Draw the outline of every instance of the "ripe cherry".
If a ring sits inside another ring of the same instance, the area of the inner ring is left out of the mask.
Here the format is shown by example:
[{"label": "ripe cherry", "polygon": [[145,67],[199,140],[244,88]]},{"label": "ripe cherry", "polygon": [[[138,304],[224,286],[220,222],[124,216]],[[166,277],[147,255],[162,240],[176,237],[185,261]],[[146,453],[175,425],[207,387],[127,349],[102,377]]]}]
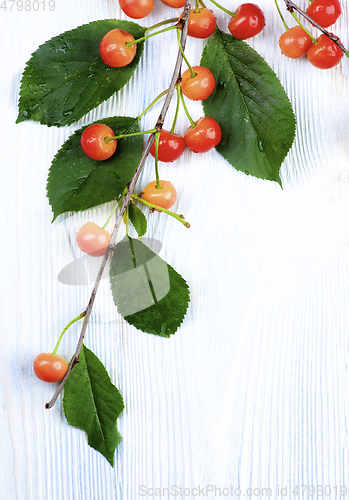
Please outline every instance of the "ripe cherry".
[{"label": "ripe cherry", "polygon": [[339,0],[313,0],[306,10],[306,13],[317,23],[324,28],[328,27],[334,24],[339,17],[341,13],[341,6]]},{"label": "ripe cherry", "polygon": [[104,64],[114,67],[124,67],[131,63],[135,56],[137,49],[137,43],[129,47],[126,47],[126,43],[135,41],[134,37],[130,33],[118,28],[110,31],[101,40],[99,48],[100,54]]},{"label": "ripe cherry", "polygon": [[192,152],[197,153],[201,153],[206,152],[218,145],[221,140],[222,134],[221,129],[219,125],[213,118],[209,117],[203,117],[195,122],[196,126],[195,127],[191,126],[187,129],[184,135],[184,139],[187,146]]},{"label": "ripe cherry", "polygon": [[88,222],[83,226],[81,227],[77,234],[77,243],[80,249],[85,253],[91,256],[95,256],[96,257],[104,255],[109,244],[110,239],[111,235],[106,231],[96,224],[92,222]]},{"label": "ripe cherry", "polygon": [[80,141],[83,152],[91,159],[101,161],[110,158],[114,153],[117,146],[117,140],[112,140],[105,143],[105,138],[115,137],[113,130],[105,124],[97,123],[99,124],[94,124],[87,127],[82,134]]},{"label": "ripe cherry", "polygon": [[204,39],[211,36],[215,30],[216,26],[216,18],[211,10],[206,8],[200,8],[199,12],[195,12],[195,8],[190,11],[188,25],[188,36],[200,39]]},{"label": "ripe cherry", "polygon": [[263,13],[257,4],[247,3],[239,6],[235,12],[236,16],[232,17],[228,25],[229,32],[236,38],[241,39],[246,39],[254,36],[261,32],[265,25],[265,18]]},{"label": "ripe cherry", "polygon": [[168,209],[172,207],[175,203],[177,199],[177,194],[175,189],[171,182],[162,180],[159,180],[162,187],[161,189],[157,189],[157,182],[155,181],[148,183],[144,189],[143,196],[144,200],[159,206],[163,208]]},{"label": "ripe cherry", "polygon": [[191,73],[190,69],[185,71],[182,76],[181,87],[182,93],[192,100],[203,100],[209,97],[213,91],[215,85],[215,81],[214,77],[212,73],[209,69],[202,66],[195,66],[192,68],[197,76],[191,78]]},{"label": "ripe cherry", "polygon": [[[158,160],[165,162],[172,162],[179,158],[183,153],[185,149],[185,144],[184,139],[181,135],[171,133],[163,129],[160,133],[159,141],[158,154]],[[150,154],[155,158],[155,140],[150,150]]]},{"label": "ripe cherry", "polygon": [[35,358],[34,363],[34,371],[36,375],[40,380],[48,382],[55,382],[59,381],[63,378],[66,373],[68,369],[68,364],[66,360],[61,356],[55,355],[48,353],[41,353]]},{"label": "ripe cherry", "polygon": [[279,44],[282,54],[290,58],[296,59],[300,58],[305,55],[313,43],[312,39],[309,36],[302,28],[301,26],[294,26],[286,31],[280,36],[279,40]]},{"label": "ripe cherry", "polygon": [[145,17],[151,13],[154,7],[154,0],[119,0],[120,7],[125,14],[129,17],[136,19],[140,19]]},{"label": "ripe cherry", "polygon": [[320,69],[328,69],[333,67],[337,65],[340,61],[343,56],[343,52],[329,37],[324,34],[322,34],[317,40],[318,43],[313,45],[307,52],[307,57],[311,64]]},{"label": "ripe cherry", "polygon": [[185,0],[161,0],[162,2],[163,3],[168,6],[174,8],[181,8],[185,6]]}]

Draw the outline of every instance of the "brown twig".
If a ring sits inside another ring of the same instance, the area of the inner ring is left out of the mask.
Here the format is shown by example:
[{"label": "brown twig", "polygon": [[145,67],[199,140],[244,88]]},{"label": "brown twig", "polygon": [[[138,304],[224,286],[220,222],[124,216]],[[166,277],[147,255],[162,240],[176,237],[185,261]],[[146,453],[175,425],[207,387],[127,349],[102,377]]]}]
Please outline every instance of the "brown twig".
[{"label": "brown twig", "polygon": [[[128,191],[124,197],[117,219],[112,232],[110,242],[102,261],[98,273],[91,295],[88,305],[85,311],[85,316],[77,346],[73,357],[67,372],[57,388],[53,396],[49,402],[45,404],[45,408],[49,409],[53,407],[67,380],[75,364],[79,362],[79,357],[82,347],[87,327],[92,310],[94,302],[104,269],[109,258],[114,253],[116,244],[116,237],[123,218],[123,216],[129,203],[137,182],[154,141],[156,133],[152,133],[146,147],[143,152],[140,162],[134,175],[128,186]],[[155,128],[161,131],[175,88],[177,82],[180,76],[181,68],[183,57],[181,51],[179,50],[170,86],[163,106],[157,121]],[[189,17],[190,7],[190,0],[186,0],[184,11],[181,21],[181,45],[184,51],[187,37],[188,25],[187,21]]]},{"label": "brown twig", "polygon": [[344,53],[348,58],[349,55],[348,51],[341,42],[338,36],[335,35],[329,32],[321,26],[315,21],[305,12],[301,9],[291,0],[284,0],[286,5],[287,10],[291,12],[294,10],[296,11],[300,14],[306,19],[315,27],[320,30],[320,31],[331,39]]}]

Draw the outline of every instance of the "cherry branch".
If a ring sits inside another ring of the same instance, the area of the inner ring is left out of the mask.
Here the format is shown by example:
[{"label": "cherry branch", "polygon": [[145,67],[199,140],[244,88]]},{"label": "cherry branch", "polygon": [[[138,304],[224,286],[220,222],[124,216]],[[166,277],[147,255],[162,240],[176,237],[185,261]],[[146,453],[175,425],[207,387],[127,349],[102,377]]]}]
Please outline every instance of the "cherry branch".
[{"label": "cherry branch", "polygon": [[286,7],[289,12],[293,12],[293,10],[297,11],[300,14],[306,19],[315,27],[332,40],[344,53],[347,57],[349,57],[349,53],[348,51],[341,42],[338,36],[334,35],[334,34],[329,32],[321,26],[315,21],[305,12],[301,9],[291,0],[284,0],[286,5]]},{"label": "cherry branch", "polygon": [[[128,190],[124,197],[117,219],[112,232],[109,244],[100,266],[98,273],[90,298],[89,302],[85,311],[85,316],[77,346],[74,355],[66,373],[49,402],[45,404],[45,408],[49,409],[53,407],[67,380],[75,364],[79,362],[79,357],[82,347],[86,331],[98,289],[107,261],[114,253],[116,246],[116,237],[125,212],[145,163],[155,139],[155,133],[152,133],[146,147],[143,152],[140,162],[134,175],[128,186]],[[180,77],[183,57],[181,50],[179,48],[176,62],[168,92],[163,106],[158,118],[155,128],[157,131],[161,131],[176,85]],[[188,21],[190,10],[190,0],[186,0],[183,16],[177,24],[179,29],[181,29],[181,37],[180,44],[183,51],[186,43],[188,27]]]}]

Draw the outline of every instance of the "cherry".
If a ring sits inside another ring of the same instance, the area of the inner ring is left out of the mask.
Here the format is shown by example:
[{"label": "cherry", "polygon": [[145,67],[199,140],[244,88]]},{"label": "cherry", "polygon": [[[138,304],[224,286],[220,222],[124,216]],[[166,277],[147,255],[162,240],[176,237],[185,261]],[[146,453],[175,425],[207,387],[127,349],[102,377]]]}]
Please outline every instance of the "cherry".
[{"label": "cherry", "polygon": [[307,57],[311,64],[320,69],[328,69],[333,67],[337,65],[340,61],[343,56],[343,52],[329,37],[324,34],[322,34],[317,40],[318,43],[313,45],[307,52]]},{"label": "cherry", "polygon": [[236,16],[232,17],[228,25],[229,32],[236,38],[241,39],[246,39],[254,36],[261,32],[265,25],[265,18],[263,13],[259,6],[255,4],[250,3],[246,3],[239,6],[235,12]]},{"label": "cherry", "polygon": [[137,43],[129,47],[126,47],[126,43],[135,41],[134,37],[129,33],[121,29],[116,28],[107,33],[101,40],[99,48],[100,54],[104,64],[114,67],[124,67],[131,63],[136,54],[137,48]]},{"label": "cherry", "polygon": [[143,196],[144,200],[159,206],[163,208],[168,209],[172,207],[175,203],[177,199],[177,194],[175,188],[170,181],[159,180],[162,187],[161,190],[157,188],[157,181],[152,181],[146,185],[144,189]]},{"label": "cherry", "polygon": [[339,0],[313,0],[306,10],[306,13],[317,23],[324,28],[328,27],[335,23],[339,17],[341,13],[341,6]]},{"label": "cherry", "polygon": [[63,378],[66,373],[68,369],[68,364],[66,360],[61,356],[55,355],[48,353],[41,353],[35,358],[34,363],[34,371],[36,375],[40,380],[48,382],[55,382],[59,381]]},{"label": "cherry", "polygon": [[[158,160],[165,162],[172,162],[179,158],[183,153],[185,149],[185,145],[184,138],[177,134],[171,133],[163,129],[160,133],[159,141],[158,154]],[[155,158],[155,140],[150,150],[150,154]]]},{"label": "cherry", "polygon": [[82,134],[80,141],[83,152],[91,159],[101,161],[110,158],[115,152],[117,145],[116,139],[105,143],[105,138],[115,137],[113,130],[105,124],[97,123],[99,124],[94,124],[87,127]]},{"label": "cherry", "polygon": [[215,85],[215,81],[214,77],[212,73],[209,69],[202,66],[196,66],[192,68],[196,75],[196,76],[192,78],[190,69],[185,71],[182,76],[181,87],[182,93],[192,100],[203,100],[209,97],[213,91]]},{"label": "cherry", "polygon": [[196,126],[195,127],[191,126],[187,129],[184,135],[184,139],[187,146],[192,152],[197,153],[201,153],[206,152],[218,145],[220,141],[222,136],[221,129],[219,125],[213,118],[209,117],[203,117],[195,122]]},{"label": "cherry", "polygon": [[300,58],[305,55],[313,43],[312,39],[309,36],[302,28],[301,26],[294,26],[286,31],[280,36],[279,40],[279,44],[282,54],[290,58],[296,59]]},{"label": "cherry", "polygon": [[91,256],[95,256],[96,257],[104,255],[109,244],[110,239],[111,235],[106,231],[96,224],[92,222],[88,222],[81,227],[77,234],[77,243],[80,249],[85,253]]},{"label": "cherry", "polygon": [[154,0],[119,0],[120,7],[125,14],[129,17],[136,19],[140,19],[145,17],[151,13],[154,7]]},{"label": "cherry", "polygon": [[200,8],[197,13],[195,8],[190,11],[188,23],[188,36],[196,38],[203,39],[207,38],[211,36],[215,30],[216,26],[216,18],[211,10],[206,8]]},{"label": "cherry", "polygon": [[174,8],[181,8],[185,6],[185,0],[161,0],[162,2],[163,3],[168,6]]}]

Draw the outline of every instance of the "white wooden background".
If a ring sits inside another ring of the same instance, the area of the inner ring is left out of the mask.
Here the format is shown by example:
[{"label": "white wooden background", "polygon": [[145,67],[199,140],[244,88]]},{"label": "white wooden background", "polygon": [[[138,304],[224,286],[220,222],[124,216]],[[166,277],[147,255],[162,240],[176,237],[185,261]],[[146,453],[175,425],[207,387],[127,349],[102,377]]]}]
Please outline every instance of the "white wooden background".
[{"label": "white wooden background", "polygon": [[[15,125],[20,76],[32,52],[50,37],[94,20],[115,17],[125,19],[115,0],[56,0],[55,11],[0,11],[1,81],[1,140],[0,353],[0,500],[128,500],[158,498],[149,488],[184,488],[177,496],[164,493],[161,498],[195,498],[195,487],[202,487],[207,499],[219,498],[219,490],[209,492],[210,486],[221,488],[221,498],[228,492],[222,488],[241,488],[241,499],[249,488],[272,488],[272,495],[256,491],[252,498],[279,498],[277,487],[288,488],[284,498],[300,498],[290,492],[298,485],[329,485],[332,489],[327,498],[335,499],[342,484],[349,488],[348,435],[349,399],[348,367],[349,273],[349,134],[348,59],[330,71],[317,70],[305,61],[290,61],[280,55],[277,41],[283,29],[272,0],[258,0],[268,20],[264,32],[250,42],[275,70],[286,88],[298,119],[297,139],[281,170],[283,191],[278,185],[237,172],[214,151],[202,156],[186,153],[181,162],[161,166],[162,177],[173,181],[180,196],[175,208],[191,222],[191,230],[157,213],[150,216],[148,236],[162,240],[161,256],[186,278],[191,288],[191,304],[183,326],[171,339],[162,339],[133,329],[120,318],[112,303],[107,279],[101,285],[85,342],[102,360],[125,399],[126,409],[117,423],[123,439],[116,452],[114,469],[88,444],[83,432],[68,425],[63,415],[61,401],[50,411],[43,409],[55,389],[53,384],[45,384],[35,378],[31,365],[38,352],[51,351],[62,328],[85,308],[92,286],[69,286],[58,282],[58,272],[81,253],[75,243],[75,233],[88,219],[103,224],[112,206],[58,219],[54,224],[45,191],[48,170],[55,152],[75,129],[97,118],[114,115],[136,116],[168,85],[177,48],[174,33],[149,41],[142,62],[128,86],[76,125],[57,129],[30,122]],[[155,12],[138,23],[148,26],[175,13],[157,0]],[[77,324],[66,335],[60,352],[70,359],[80,330]],[[333,29],[349,45],[347,0],[342,0],[343,16]],[[186,50],[192,64],[198,64],[203,42],[190,39]],[[160,108],[159,104],[142,122],[144,128],[152,128]],[[140,188],[154,176],[150,160],[140,180]],[[201,116],[201,103],[191,103],[192,116]],[[222,29],[226,28],[227,17],[214,8]],[[177,131],[184,132],[188,123],[181,112]],[[239,2],[224,2],[228,8],[235,9]],[[308,489],[302,498],[312,497]]]}]

